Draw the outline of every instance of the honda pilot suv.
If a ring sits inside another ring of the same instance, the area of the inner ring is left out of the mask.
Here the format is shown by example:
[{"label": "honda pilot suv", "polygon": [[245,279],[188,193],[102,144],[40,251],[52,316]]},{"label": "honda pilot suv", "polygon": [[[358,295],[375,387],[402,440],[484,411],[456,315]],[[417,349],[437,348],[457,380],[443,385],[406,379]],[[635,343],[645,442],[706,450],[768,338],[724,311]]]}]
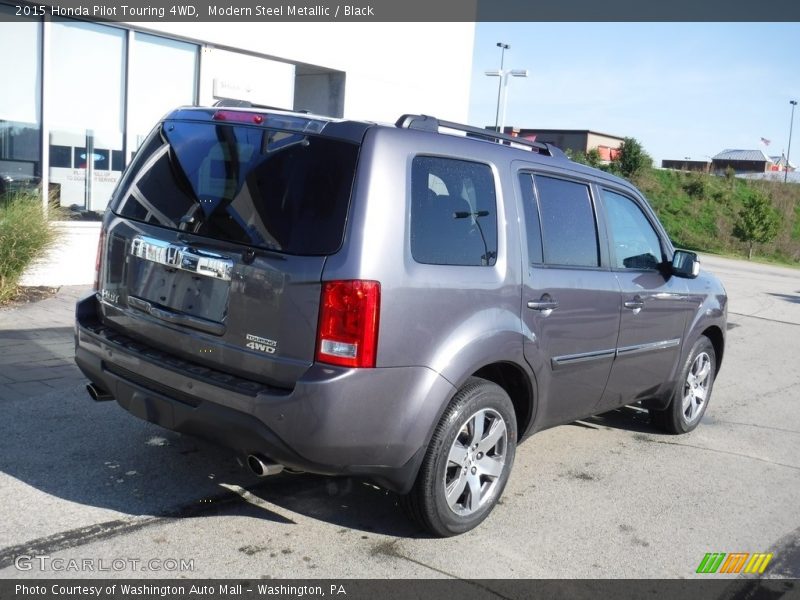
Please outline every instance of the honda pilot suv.
[{"label": "honda pilot suv", "polygon": [[96,400],[115,399],[128,412],[166,428],[213,439],[243,454],[257,475],[270,475],[286,468],[321,474],[361,476],[402,495],[409,512],[432,534],[446,536],[468,531],[489,515],[508,481],[518,442],[537,431],[635,403],[649,409],[656,424],[673,433],[687,432],[699,425],[724,355],[727,295],[717,279],[700,271],[696,254],[675,249],[644,197],[626,181],[573,162],[555,147],[425,116],[405,115],[393,126],[262,109],[214,107],[177,109],[162,120],[145,141],[114,192],[103,222],[98,252],[96,291],[77,304],[76,362],[91,382],[88,391]]}]

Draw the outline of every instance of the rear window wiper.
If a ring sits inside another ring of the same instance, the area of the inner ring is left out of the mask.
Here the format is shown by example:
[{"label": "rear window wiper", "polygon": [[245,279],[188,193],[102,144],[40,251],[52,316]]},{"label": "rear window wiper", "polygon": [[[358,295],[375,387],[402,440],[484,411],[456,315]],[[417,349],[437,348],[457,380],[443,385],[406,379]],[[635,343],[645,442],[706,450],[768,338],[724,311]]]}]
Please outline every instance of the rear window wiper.
[{"label": "rear window wiper", "polygon": [[[299,136],[296,134],[287,134],[284,132],[272,132],[264,136],[261,151],[262,155],[267,155],[276,153],[296,146],[307,147],[310,143],[307,136]],[[286,136],[275,140],[279,135]]]},{"label": "rear window wiper", "polygon": [[[229,253],[232,253],[231,244],[241,246],[243,245],[235,242],[230,242],[230,244],[224,244],[205,239],[206,238],[195,240],[191,239],[184,233],[179,233],[177,238],[180,242],[201,248],[207,248]],[[286,260],[286,254],[279,251],[248,245],[244,249],[237,251],[242,254],[243,261],[247,264],[253,261],[256,256]]]}]

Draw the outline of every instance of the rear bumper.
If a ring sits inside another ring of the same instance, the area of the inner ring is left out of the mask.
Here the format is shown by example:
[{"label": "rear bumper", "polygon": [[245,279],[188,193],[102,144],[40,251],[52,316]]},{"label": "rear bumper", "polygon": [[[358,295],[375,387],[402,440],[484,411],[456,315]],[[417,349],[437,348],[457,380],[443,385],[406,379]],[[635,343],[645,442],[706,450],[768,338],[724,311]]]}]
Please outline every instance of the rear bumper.
[{"label": "rear bumper", "polygon": [[385,487],[403,493],[411,488],[433,428],[455,390],[449,382],[426,367],[347,369],[313,364],[292,390],[276,389],[255,381],[241,379],[165,353],[112,330],[99,322],[97,298],[93,295],[78,302],[76,309],[76,364],[93,383],[110,392],[121,406],[136,416],[169,429],[210,439],[243,453],[260,453],[288,467],[321,474],[347,474],[369,477]]}]

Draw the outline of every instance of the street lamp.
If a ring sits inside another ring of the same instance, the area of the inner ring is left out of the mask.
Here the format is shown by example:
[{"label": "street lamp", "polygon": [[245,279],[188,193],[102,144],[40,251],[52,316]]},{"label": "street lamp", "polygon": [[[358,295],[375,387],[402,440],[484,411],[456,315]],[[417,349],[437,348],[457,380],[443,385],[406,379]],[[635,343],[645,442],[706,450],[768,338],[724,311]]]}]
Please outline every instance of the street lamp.
[{"label": "street lamp", "polygon": [[495,127],[496,132],[502,132],[504,128],[505,115],[507,96],[507,86],[508,76],[519,77],[528,77],[528,71],[518,69],[508,70],[504,70],[504,56],[505,50],[510,49],[510,45],[500,42],[496,44],[501,50],[501,61],[499,70],[486,71],[485,75],[499,77]]},{"label": "street lamp", "polygon": [[789,140],[787,150],[786,161],[785,168],[784,183],[786,183],[788,179],[789,163],[792,135],[793,124],[794,108],[799,103],[795,100],[790,100],[791,110],[790,125]]},{"label": "street lamp", "polygon": [[[497,102],[496,111],[495,130],[499,132],[498,126],[499,122],[499,115],[500,111],[501,97],[503,86],[502,76],[498,83],[498,87]],[[501,55],[500,72],[502,72],[504,64],[504,54],[507,49],[510,49],[510,45],[500,42],[496,44],[501,50]],[[487,75],[489,74],[487,71]]]}]

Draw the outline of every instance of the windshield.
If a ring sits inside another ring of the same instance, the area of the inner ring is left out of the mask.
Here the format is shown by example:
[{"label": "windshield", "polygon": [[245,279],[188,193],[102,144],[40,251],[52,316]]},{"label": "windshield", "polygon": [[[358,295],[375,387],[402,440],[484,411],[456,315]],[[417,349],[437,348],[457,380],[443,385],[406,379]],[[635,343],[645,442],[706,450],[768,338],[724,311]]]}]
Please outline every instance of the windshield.
[{"label": "windshield", "polygon": [[357,144],[318,136],[254,127],[219,124],[167,121],[147,139],[121,183],[112,206],[115,213],[132,219],[214,238],[291,254],[322,255],[334,253],[341,246],[358,152]]}]

